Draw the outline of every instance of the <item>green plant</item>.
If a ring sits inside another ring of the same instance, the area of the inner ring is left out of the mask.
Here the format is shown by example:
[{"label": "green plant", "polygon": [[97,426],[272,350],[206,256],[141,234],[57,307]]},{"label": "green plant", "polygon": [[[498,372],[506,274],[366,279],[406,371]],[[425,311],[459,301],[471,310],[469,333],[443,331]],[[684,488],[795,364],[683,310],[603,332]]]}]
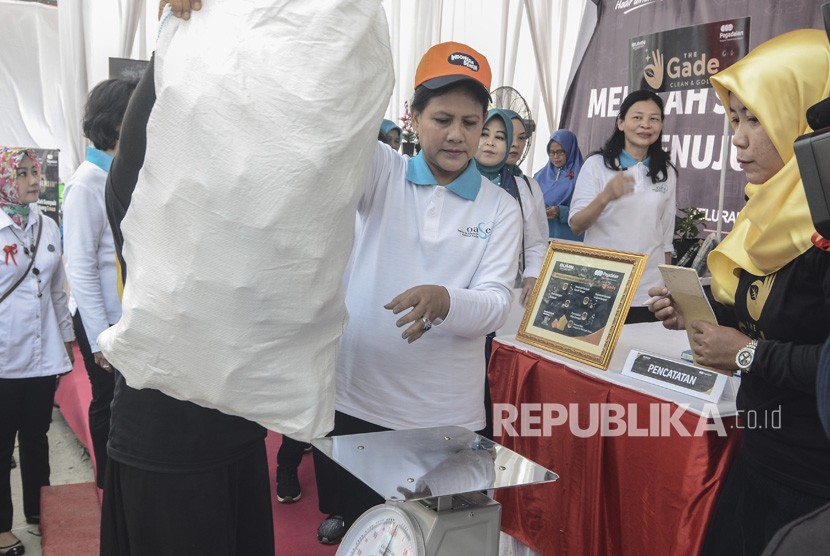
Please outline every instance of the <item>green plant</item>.
[{"label": "green plant", "polygon": [[693,240],[699,238],[702,228],[705,223],[705,212],[695,207],[688,207],[680,209],[681,217],[676,217],[675,226],[675,231],[674,236],[677,241],[684,241]]}]

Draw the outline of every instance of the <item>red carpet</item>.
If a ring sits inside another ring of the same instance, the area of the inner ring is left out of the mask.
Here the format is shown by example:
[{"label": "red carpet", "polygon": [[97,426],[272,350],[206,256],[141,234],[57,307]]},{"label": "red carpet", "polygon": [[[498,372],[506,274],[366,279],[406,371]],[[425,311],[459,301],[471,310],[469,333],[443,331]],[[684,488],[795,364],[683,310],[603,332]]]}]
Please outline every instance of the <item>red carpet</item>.
[{"label": "red carpet", "polygon": [[[98,553],[97,533],[100,519],[95,488],[92,482],[44,489],[42,496],[42,542],[44,555],[62,556],[68,554],[93,555]],[[276,546],[276,556],[295,556],[334,555],[337,546],[324,546],[318,543],[316,537],[317,526],[324,517],[317,509],[317,493],[311,454],[304,455],[299,471],[299,476],[303,494],[301,500],[292,504],[281,504],[276,501],[275,478],[276,455],[281,441],[281,434],[269,433],[266,442],[269,460]],[[88,406],[91,399],[90,385],[80,354],[76,348],[74,370],[62,378],[56,396],[56,400],[66,420],[80,440],[88,449],[91,444],[88,429]],[[81,545],[78,539],[93,537],[96,545]],[[94,457],[90,449],[90,458],[95,466]]]},{"label": "red carpet", "polygon": [[86,555],[97,555],[99,551],[99,533],[100,513],[97,489],[94,482],[45,487],[41,490],[41,509],[42,555],[47,556]]},{"label": "red carpet", "polygon": [[316,537],[316,531],[319,524],[326,516],[319,512],[317,506],[317,493],[312,455],[309,453],[304,455],[299,471],[299,475],[303,496],[298,502],[291,504],[281,504],[276,501],[275,478],[276,456],[281,440],[281,435],[269,433],[266,441],[269,457],[269,465],[272,482],[271,486],[275,528],[276,556],[334,555],[337,547],[320,545]]}]

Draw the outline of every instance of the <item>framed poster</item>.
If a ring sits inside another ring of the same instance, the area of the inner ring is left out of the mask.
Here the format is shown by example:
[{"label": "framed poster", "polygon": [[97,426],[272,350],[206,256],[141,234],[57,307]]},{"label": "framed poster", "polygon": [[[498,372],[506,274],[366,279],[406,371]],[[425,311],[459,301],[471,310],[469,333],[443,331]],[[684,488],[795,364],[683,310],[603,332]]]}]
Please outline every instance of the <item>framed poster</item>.
[{"label": "framed poster", "polygon": [[608,366],[647,259],[646,255],[590,247],[579,244],[551,241],[545,261],[524,315],[517,337],[521,341],[605,370]]}]

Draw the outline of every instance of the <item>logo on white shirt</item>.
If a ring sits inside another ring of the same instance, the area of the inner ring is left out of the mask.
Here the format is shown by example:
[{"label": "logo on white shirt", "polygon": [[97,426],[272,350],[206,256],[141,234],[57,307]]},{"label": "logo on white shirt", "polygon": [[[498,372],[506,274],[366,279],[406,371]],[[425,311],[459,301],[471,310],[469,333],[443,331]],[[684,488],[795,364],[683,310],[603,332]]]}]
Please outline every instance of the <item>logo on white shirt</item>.
[{"label": "logo on white shirt", "polygon": [[469,226],[463,229],[458,230],[460,234],[464,237],[478,238],[484,240],[488,239],[494,226],[493,220],[488,222],[481,222],[474,226]]}]

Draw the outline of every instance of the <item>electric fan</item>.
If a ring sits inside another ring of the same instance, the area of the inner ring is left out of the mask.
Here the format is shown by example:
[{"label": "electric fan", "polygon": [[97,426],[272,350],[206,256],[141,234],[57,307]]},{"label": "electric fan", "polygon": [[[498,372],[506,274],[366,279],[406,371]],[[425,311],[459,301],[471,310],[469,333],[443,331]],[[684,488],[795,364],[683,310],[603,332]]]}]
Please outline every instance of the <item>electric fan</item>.
[{"label": "electric fan", "polygon": [[490,94],[491,98],[490,108],[513,110],[523,119],[528,138],[524,151],[521,155],[517,163],[518,166],[523,162],[531,148],[532,142],[532,137],[535,130],[535,123],[532,117],[531,111],[527,102],[517,90],[509,86],[503,86],[493,90]]}]

